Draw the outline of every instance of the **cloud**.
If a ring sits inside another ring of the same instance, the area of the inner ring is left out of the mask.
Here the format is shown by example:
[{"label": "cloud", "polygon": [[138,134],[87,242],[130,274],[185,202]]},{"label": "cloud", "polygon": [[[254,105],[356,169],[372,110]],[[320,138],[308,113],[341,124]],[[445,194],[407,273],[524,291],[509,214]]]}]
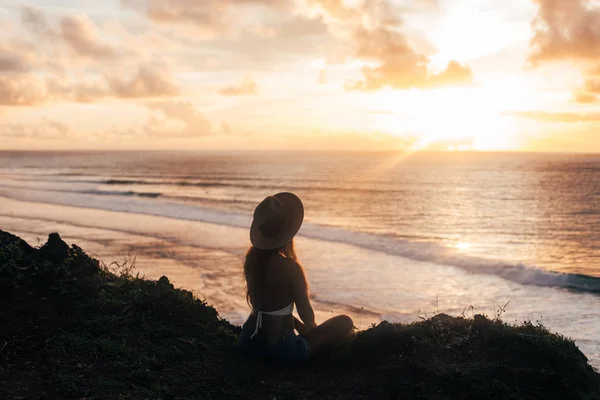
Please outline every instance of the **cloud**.
[{"label": "cloud", "polygon": [[158,65],[141,65],[130,77],[100,76],[94,79],[78,80],[73,81],[66,78],[47,74],[23,73],[0,74],[0,105],[7,106],[36,106],[51,101],[62,101],[86,103],[91,103],[110,98],[119,98],[123,99],[171,97],[179,94],[180,90],[168,71]]},{"label": "cloud", "polygon": [[109,90],[105,82],[98,80],[94,81],[82,82],[76,84],[73,90],[73,94],[75,102],[84,103],[93,103],[110,96]]},{"label": "cloud", "polygon": [[99,39],[95,25],[86,15],[66,16],[60,21],[61,36],[64,40],[75,53],[80,56],[96,59],[101,59],[114,58],[118,55],[116,49],[110,45],[104,43]]},{"label": "cloud", "polygon": [[15,72],[24,72],[29,71],[31,67],[28,60],[21,54],[4,48],[0,47],[0,73]]},{"label": "cloud", "polygon": [[21,22],[26,31],[31,34],[38,44],[37,48],[56,56],[64,57],[73,63],[75,54],[80,65],[82,60],[101,62],[116,61],[114,62],[148,60],[160,52],[182,51],[185,45],[180,39],[171,35],[166,36],[154,26],[135,26],[132,30],[127,20],[123,21],[119,19],[103,19],[101,27],[86,14],[66,15],[50,18],[44,10],[33,6],[22,6],[20,10],[21,16]]},{"label": "cloud", "polygon": [[341,21],[353,21],[357,20],[360,16],[360,12],[357,8],[349,7],[345,4],[344,0],[306,0],[307,5],[310,6],[320,8],[325,15],[326,18]]},{"label": "cloud", "polygon": [[231,127],[224,121],[214,126],[190,101],[180,100],[182,101],[169,101],[147,102],[139,104],[151,113],[145,122],[125,127],[113,126],[110,130],[96,133],[95,136],[104,138],[115,137],[145,138],[149,141],[159,138],[163,144],[165,139],[196,139],[223,134],[232,135]]},{"label": "cloud", "polygon": [[57,35],[57,32],[49,23],[43,10],[37,7],[29,5],[25,5],[21,7],[21,21],[26,29],[41,37],[49,38]]},{"label": "cloud", "polygon": [[423,85],[427,77],[427,61],[426,57],[415,52],[408,44],[403,34],[385,27],[381,27],[371,30],[361,27],[354,32],[354,40],[357,46],[356,55],[358,59],[374,62],[380,65],[373,67],[367,66],[362,69],[364,80],[349,84],[347,88],[358,90],[376,90],[387,86],[398,89],[403,89]]},{"label": "cloud", "polygon": [[[330,25],[336,28],[340,36],[346,36],[354,58],[367,63],[361,70],[364,79],[347,82],[346,89],[351,90],[373,91],[388,87],[396,89],[423,88],[442,86],[461,85],[472,82],[473,78],[471,70],[455,61],[449,63],[446,70],[439,75],[431,74],[428,69],[429,59],[414,48],[406,35],[401,31],[402,23],[394,6],[390,1],[383,0],[364,2],[352,7],[342,0],[307,0],[309,5],[319,8]],[[424,6],[431,7],[434,3],[426,2]]]},{"label": "cloud", "polygon": [[36,68],[40,61],[31,55],[35,53],[28,47],[28,43],[13,41],[9,44],[0,44],[0,106],[33,106],[61,96],[60,88],[57,84],[58,80],[42,71],[37,71]]},{"label": "cloud", "polygon": [[587,92],[596,94],[600,93],[600,79],[598,78],[592,78],[594,79],[590,79],[586,80],[585,84],[585,88]]},{"label": "cloud", "polygon": [[123,78],[115,76],[107,77],[108,84],[110,92],[117,97],[124,98],[159,97],[166,97],[178,95],[180,91],[172,76],[166,68],[166,67],[155,64],[147,64],[139,67],[133,76]]},{"label": "cloud", "polygon": [[[36,38],[39,45],[25,43],[32,48],[28,50],[31,54],[28,59],[20,53],[14,51],[10,54],[0,43],[0,73],[9,70],[29,73],[16,76],[2,76],[3,104],[24,105],[35,105],[51,100],[71,101],[89,103],[109,98],[127,99],[134,98],[168,97],[177,95],[181,92],[165,62],[153,60],[151,52],[157,47],[150,46],[148,42],[156,42],[161,36],[149,34],[131,35],[119,24],[111,24],[112,32],[106,29],[100,34],[96,24],[86,15],[68,15],[51,21],[42,9],[31,6],[24,6],[20,8],[22,25]],[[106,41],[104,37],[114,36],[124,38],[119,49]],[[62,68],[58,68],[52,59],[67,61]],[[132,44],[143,50],[134,51]],[[145,55],[151,60],[141,62]],[[118,61],[118,69],[114,67]]]},{"label": "cloud", "polygon": [[226,7],[224,2],[208,0],[199,1],[189,0],[177,0],[173,1],[161,0],[120,0],[123,6],[143,14],[153,21],[164,23],[182,22],[196,25],[204,30],[217,29],[223,28],[225,23],[225,15]]},{"label": "cloud", "polygon": [[0,124],[0,137],[6,137],[26,139],[47,140],[64,139],[72,136],[72,133],[70,129],[66,124],[47,118],[43,118],[41,122],[27,124],[11,122],[4,122]]},{"label": "cloud", "polygon": [[600,9],[592,0],[534,0],[538,7],[538,12],[532,22],[533,36],[530,43],[532,48],[530,59],[534,62],[580,58],[581,59],[595,59],[600,57]]},{"label": "cloud", "polygon": [[534,120],[540,122],[563,123],[571,123],[594,122],[600,122],[600,113],[585,113],[563,112],[554,112],[532,111],[524,111],[522,112],[516,112],[509,114],[517,117]]},{"label": "cloud", "polygon": [[145,106],[154,112],[149,121],[143,126],[143,131],[146,135],[151,136],[180,137],[198,137],[213,134],[211,123],[195,107],[192,103],[184,101],[172,102],[149,103]]},{"label": "cloud", "polygon": [[596,94],[600,93],[600,68],[589,69],[590,63],[600,63],[600,8],[597,2],[590,0],[534,0],[538,7],[538,11],[532,22],[533,36],[530,42],[531,49],[529,59],[535,66],[543,63],[559,61],[568,61],[577,63],[581,67],[586,80],[584,88],[578,88],[574,94],[574,101],[581,103],[590,103],[596,101]]},{"label": "cloud", "polygon": [[278,33],[271,27],[266,26],[261,24],[255,24],[250,26],[244,31],[251,36],[254,36],[261,39],[269,39],[274,38]]},{"label": "cloud", "polygon": [[329,31],[327,26],[321,17],[313,18],[300,15],[296,15],[286,20],[284,20],[276,24],[272,28],[276,37],[281,37],[286,38],[320,35],[327,35]]},{"label": "cloud", "polygon": [[473,83],[473,74],[469,67],[461,65],[455,61],[451,61],[443,72],[439,74],[431,74],[428,70],[425,63],[425,59],[419,59],[419,56],[413,53],[405,53],[401,52],[397,57],[391,54],[385,57],[385,61],[380,65],[376,67],[363,67],[362,72],[365,80],[359,81],[351,81],[346,86],[347,90],[373,91],[388,87],[395,89],[427,88],[462,85],[469,85]]},{"label": "cloud", "polygon": [[250,7],[267,9],[279,11],[290,11],[294,5],[294,0],[166,0],[121,0],[122,5],[145,16],[154,22],[168,24],[185,24],[191,26],[204,33],[223,33],[228,32],[242,24],[243,18],[235,18],[242,12]]},{"label": "cloud", "polygon": [[[0,74],[5,75],[13,73],[21,73],[30,72],[45,64],[44,56],[39,54],[38,50],[34,44],[26,40],[19,38],[8,38],[4,41],[0,41]],[[56,65],[52,62],[47,62],[50,69]]]},{"label": "cloud", "polygon": [[12,75],[0,75],[0,106],[33,106],[44,102],[49,98],[51,94],[48,89],[48,82],[42,78],[27,74],[14,74]]},{"label": "cloud", "polygon": [[86,14],[64,16],[60,20],[57,26],[53,26],[46,14],[42,9],[29,5],[21,6],[21,21],[24,27],[42,41],[50,41],[55,48],[58,39],[67,46],[72,53],[82,58],[97,60],[116,59],[119,55],[116,46],[106,43],[100,38],[96,24]]},{"label": "cloud", "polygon": [[460,84],[469,84],[473,82],[473,75],[472,71],[468,66],[464,66],[455,61],[451,61],[443,72],[437,75],[433,75],[429,80],[429,84],[433,86],[442,86]]},{"label": "cloud", "polygon": [[221,133],[225,135],[232,135],[233,133],[233,132],[229,124],[224,121],[222,121],[221,124]]},{"label": "cloud", "polygon": [[239,96],[256,95],[258,92],[258,87],[255,81],[248,77],[246,77],[241,83],[237,85],[227,86],[219,90],[219,93],[224,96]]},{"label": "cloud", "polygon": [[588,93],[575,93],[574,95],[574,99],[577,103],[586,104],[594,103],[598,101],[598,97],[596,95]]}]

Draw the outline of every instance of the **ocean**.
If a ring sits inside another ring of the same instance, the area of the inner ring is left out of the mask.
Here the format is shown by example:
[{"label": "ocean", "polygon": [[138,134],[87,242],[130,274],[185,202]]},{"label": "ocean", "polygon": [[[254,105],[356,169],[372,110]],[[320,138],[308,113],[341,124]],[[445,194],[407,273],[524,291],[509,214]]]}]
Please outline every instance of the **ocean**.
[{"label": "ocean", "polygon": [[176,285],[192,290],[233,323],[242,324],[250,309],[245,301],[241,262],[249,245],[248,231],[253,209],[264,197],[284,190],[299,194],[305,205],[305,222],[297,238],[298,255],[306,270],[318,321],[339,313],[351,314],[360,329],[383,320],[406,323],[441,313],[470,316],[476,314],[499,315],[508,323],[531,321],[574,339],[596,368],[600,368],[600,155],[452,152],[440,153],[262,152],[179,152],[0,152],[0,228],[21,236],[32,245],[43,243],[50,232],[59,232],[65,241],[76,244],[111,267],[134,261],[138,273],[154,279],[166,274]]}]

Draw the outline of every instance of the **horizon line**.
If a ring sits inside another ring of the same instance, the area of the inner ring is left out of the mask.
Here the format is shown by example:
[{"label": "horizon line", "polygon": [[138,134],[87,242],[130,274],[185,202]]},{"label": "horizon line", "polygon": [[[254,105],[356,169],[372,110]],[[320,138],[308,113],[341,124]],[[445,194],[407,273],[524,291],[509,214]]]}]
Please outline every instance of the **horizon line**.
[{"label": "horizon line", "polygon": [[283,148],[265,149],[185,149],[181,148],[169,149],[113,149],[109,148],[103,149],[87,149],[53,149],[49,150],[43,149],[0,149],[0,153],[88,153],[111,152],[145,152],[150,153],[171,152],[194,153],[273,153],[277,152],[294,153],[361,153],[384,154],[424,154],[428,153],[443,154],[537,154],[560,155],[600,155],[600,151],[555,151],[547,150],[543,151],[529,150],[457,150],[453,151],[449,150],[421,150],[417,151],[403,150],[376,150],[344,149],[287,149]]}]

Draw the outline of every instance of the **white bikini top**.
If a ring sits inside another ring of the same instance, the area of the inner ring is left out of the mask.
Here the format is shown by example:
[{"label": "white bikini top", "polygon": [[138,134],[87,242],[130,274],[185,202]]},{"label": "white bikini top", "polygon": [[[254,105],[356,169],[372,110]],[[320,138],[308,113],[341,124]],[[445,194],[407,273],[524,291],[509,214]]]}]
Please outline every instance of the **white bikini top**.
[{"label": "white bikini top", "polygon": [[281,316],[292,315],[294,308],[294,302],[291,302],[288,306],[282,309],[270,312],[260,311],[257,312],[256,321],[256,327],[254,332],[251,338],[254,338],[257,334],[262,325],[262,320],[263,314],[277,316]]}]

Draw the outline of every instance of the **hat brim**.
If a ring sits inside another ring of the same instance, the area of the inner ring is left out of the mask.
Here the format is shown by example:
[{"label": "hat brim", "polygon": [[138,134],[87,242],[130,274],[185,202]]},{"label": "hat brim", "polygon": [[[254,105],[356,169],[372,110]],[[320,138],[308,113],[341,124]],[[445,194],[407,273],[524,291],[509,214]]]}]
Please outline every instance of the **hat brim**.
[{"label": "hat brim", "polygon": [[304,216],[304,209],[302,201],[298,197],[292,193],[285,192],[274,195],[278,200],[282,202],[286,210],[286,215],[281,232],[277,237],[265,237],[253,220],[250,230],[250,239],[253,246],[262,250],[269,250],[282,247],[291,241],[299,231],[302,225]]}]

